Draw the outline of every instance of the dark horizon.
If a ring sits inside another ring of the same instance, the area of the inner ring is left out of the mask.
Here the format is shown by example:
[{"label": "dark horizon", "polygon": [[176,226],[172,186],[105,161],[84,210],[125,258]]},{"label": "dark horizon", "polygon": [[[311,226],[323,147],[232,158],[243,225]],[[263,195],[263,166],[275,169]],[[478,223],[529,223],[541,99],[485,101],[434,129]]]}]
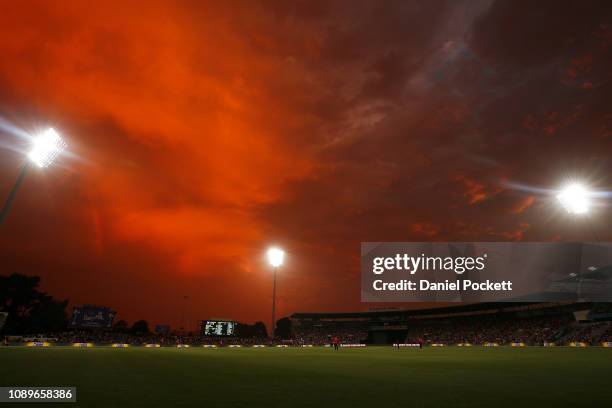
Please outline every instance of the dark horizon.
[{"label": "dark horizon", "polygon": [[[0,272],[41,276],[43,290],[72,304],[98,304],[116,309],[119,319],[177,326],[184,310],[191,322],[216,316],[269,325],[272,279],[264,254],[270,245],[283,246],[288,257],[278,273],[277,318],[300,312],[358,311],[385,305],[360,303],[359,256],[361,241],[581,241],[612,240],[610,201],[612,186],[612,8],[607,1],[491,1],[351,2],[152,2],[146,6],[117,3],[57,5],[50,1],[1,4],[0,69],[0,199],[4,200],[15,182],[28,145],[14,130],[32,131],[50,125],[65,135],[69,151],[52,168],[30,170],[4,225],[0,226]],[[588,219],[567,215],[554,199],[554,192],[573,179],[608,195],[597,201]],[[397,307],[433,306],[393,304]]]}]

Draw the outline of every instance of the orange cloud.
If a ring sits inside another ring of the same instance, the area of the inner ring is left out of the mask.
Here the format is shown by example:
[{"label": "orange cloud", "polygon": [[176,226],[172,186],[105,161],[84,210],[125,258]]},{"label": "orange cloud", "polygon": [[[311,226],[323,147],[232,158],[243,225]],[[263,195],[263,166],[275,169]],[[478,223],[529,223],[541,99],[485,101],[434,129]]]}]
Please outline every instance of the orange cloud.
[{"label": "orange cloud", "polygon": [[[131,318],[173,323],[180,306],[175,300],[189,294],[194,318],[218,315],[253,321],[268,316],[271,276],[261,254],[272,242],[288,249],[286,270],[279,281],[279,315],[301,310],[351,310],[368,307],[359,303],[358,242],[433,238],[437,240],[542,239],[555,235],[546,223],[546,210],[534,205],[535,197],[520,198],[499,186],[499,179],[514,178],[546,187],[566,164],[597,170],[597,179],[604,185],[612,172],[609,168],[609,29],[600,23],[601,11],[575,13],[565,5],[534,4],[547,19],[512,25],[528,10],[511,2],[471,5],[460,2],[424,2],[418,7],[404,7],[402,3],[267,2],[151,1],[141,4],[112,1],[62,1],[3,2],[0,6],[0,117],[26,129],[43,124],[53,125],[65,134],[72,154],[47,171],[30,171],[0,238],[0,256],[7,271],[41,275],[48,291],[76,302],[108,304]],[[0,195],[9,191],[21,163],[25,141],[3,132],[0,153]],[[542,24],[553,28],[542,35]],[[511,214],[521,214],[521,226]],[[533,137],[548,132],[555,137]]]}]

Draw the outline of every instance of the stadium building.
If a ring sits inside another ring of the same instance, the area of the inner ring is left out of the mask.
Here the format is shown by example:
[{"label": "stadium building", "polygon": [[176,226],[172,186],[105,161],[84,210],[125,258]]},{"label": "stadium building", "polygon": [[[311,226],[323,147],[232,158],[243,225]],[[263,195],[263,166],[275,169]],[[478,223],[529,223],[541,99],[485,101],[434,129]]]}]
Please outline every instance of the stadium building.
[{"label": "stadium building", "polygon": [[296,313],[291,316],[294,337],[297,341],[316,344],[325,343],[330,336],[339,336],[343,342],[373,344],[386,344],[410,342],[421,340],[429,344],[478,344],[493,343],[500,344],[523,343],[527,345],[564,344],[573,341],[592,340],[612,333],[612,308],[609,303],[578,302],[536,303],[483,303],[415,310],[376,310],[364,312],[342,313]]}]

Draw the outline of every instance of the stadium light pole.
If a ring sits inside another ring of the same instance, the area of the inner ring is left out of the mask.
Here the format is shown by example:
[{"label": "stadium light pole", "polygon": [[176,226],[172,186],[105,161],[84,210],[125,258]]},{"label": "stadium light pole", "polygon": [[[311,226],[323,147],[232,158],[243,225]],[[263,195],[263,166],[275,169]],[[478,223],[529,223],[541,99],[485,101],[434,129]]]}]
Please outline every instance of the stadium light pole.
[{"label": "stadium light pole", "polygon": [[268,250],[267,253],[268,261],[273,268],[273,283],[272,306],[271,334],[271,338],[274,338],[275,330],[275,315],[276,293],[276,286],[277,272],[278,268],[282,265],[284,258],[284,251],[281,249],[273,247]]},{"label": "stadium light pole", "polygon": [[578,183],[572,183],[560,190],[556,197],[565,210],[570,214],[577,216],[584,216],[594,238],[597,243],[599,239],[590,218],[588,214],[591,206],[590,199],[591,194],[586,187]]},{"label": "stadium light pole", "polygon": [[[594,227],[589,216],[590,207],[591,207],[590,199],[591,194],[586,187],[578,183],[571,183],[560,190],[556,197],[559,202],[569,214],[576,216],[584,216],[587,224],[596,242],[600,242]],[[581,301],[584,277],[583,278],[584,273],[580,269],[579,272],[570,274],[570,277],[578,279],[578,285],[576,293],[577,299]],[[591,266],[587,270],[592,271]]]},{"label": "stadium light pole", "polygon": [[53,128],[49,128],[34,137],[33,142],[32,149],[27,156],[29,160],[23,165],[16,182],[9,194],[5,203],[0,213],[0,225],[2,225],[8,214],[18,191],[31,165],[33,164],[40,168],[45,168],[51,165],[66,147],[66,143],[59,134]]}]

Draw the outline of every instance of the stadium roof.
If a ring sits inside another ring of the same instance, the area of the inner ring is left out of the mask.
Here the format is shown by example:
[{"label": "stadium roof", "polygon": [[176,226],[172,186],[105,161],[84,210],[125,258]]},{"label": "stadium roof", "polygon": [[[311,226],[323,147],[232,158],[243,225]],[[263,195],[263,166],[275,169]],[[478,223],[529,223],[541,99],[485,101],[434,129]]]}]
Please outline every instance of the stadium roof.
[{"label": "stadium roof", "polygon": [[[538,307],[552,307],[565,306],[578,303],[572,302],[559,302],[553,303],[531,302],[488,302],[484,303],[465,304],[441,307],[421,309],[372,310],[374,311],[348,312],[295,313],[290,317],[293,319],[334,319],[357,318],[371,318],[398,317],[407,318],[432,317],[453,314],[458,314],[480,312],[498,312],[511,311],[529,306]],[[581,306],[588,307],[591,303],[582,303]]]}]

